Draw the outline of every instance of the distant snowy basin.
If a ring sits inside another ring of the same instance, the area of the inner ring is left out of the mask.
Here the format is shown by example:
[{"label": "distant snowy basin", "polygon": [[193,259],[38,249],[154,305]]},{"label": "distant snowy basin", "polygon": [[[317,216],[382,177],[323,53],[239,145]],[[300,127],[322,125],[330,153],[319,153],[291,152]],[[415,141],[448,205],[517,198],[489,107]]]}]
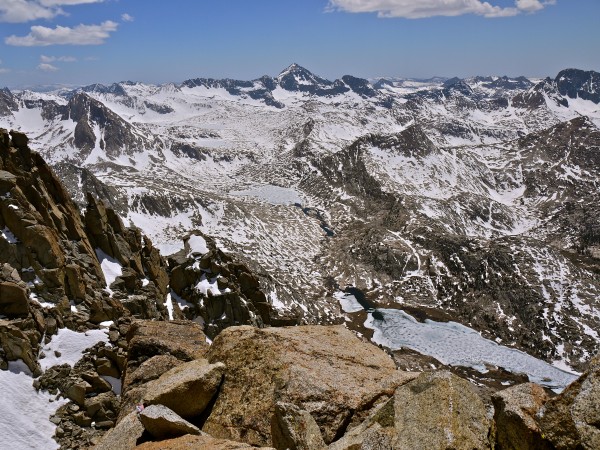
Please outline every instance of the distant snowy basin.
[{"label": "distant snowy basin", "polygon": [[281,187],[273,185],[264,185],[245,190],[239,191],[231,191],[230,194],[235,196],[244,197],[244,196],[251,197],[276,205],[286,205],[301,204],[302,202],[299,192],[294,189]]},{"label": "distant snowy basin", "polygon": [[374,330],[373,342],[395,350],[405,347],[435,358],[446,365],[471,367],[484,373],[486,364],[501,367],[512,372],[526,374],[531,381],[553,389],[562,389],[579,377],[559,369],[545,362],[518,350],[502,346],[481,336],[478,332],[455,322],[444,323],[427,320],[422,324],[404,311],[392,309],[379,309],[370,314],[364,326]]}]

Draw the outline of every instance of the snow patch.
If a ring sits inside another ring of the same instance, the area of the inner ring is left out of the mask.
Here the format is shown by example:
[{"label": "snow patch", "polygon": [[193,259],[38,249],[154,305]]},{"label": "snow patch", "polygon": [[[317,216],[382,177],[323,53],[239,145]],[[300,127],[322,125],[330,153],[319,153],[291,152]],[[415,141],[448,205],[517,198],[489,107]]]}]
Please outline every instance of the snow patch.
[{"label": "snow patch", "polygon": [[364,310],[362,306],[358,301],[354,295],[340,291],[337,292],[332,296],[337,299],[339,302],[343,311],[346,313],[353,313],[358,312]]},{"label": "snow patch", "polygon": [[204,255],[209,251],[206,241],[202,236],[195,235],[191,235],[187,243],[189,248],[189,252],[187,256],[189,259],[194,253]]},{"label": "snow patch", "polygon": [[[99,342],[108,342],[108,337],[107,330],[91,330],[80,333],[65,328],[59,330],[49,343],[42,348],[42,350],[46,357],[39,360],[41,367],[44,371],[53,366],[57,365],[68,364],[72,367],[81,358],[85,350],[93,346]],[[56,356],[55,352],[59,352],[60,356]]]},{"label": "snow patch", "polygon": [[122,275],[122,267],[120,263],[115,259],[111,257],[104,252],[99,248],[95,250],[96,254],[101,266],[107,284],[105,288],[112,298],[113,292],[110,288],[110,286],[116,279],[118,277]]},{"label": "snow patch", "polygon": [[4,448],[15,450],[48,449],[52,450],[60,447],[52,438],[57,427],[49,421],[50,416],[54,414],[59,407],[69,402],[65,399],[57,400],[47,392],[37,391],[32,387],[33,380],[29,370],[21,360],[14,362],[9,362],[9,370],[5,371],[0,370],[0,384],[2,391],[2,401],[0,401],[0,434]]}]

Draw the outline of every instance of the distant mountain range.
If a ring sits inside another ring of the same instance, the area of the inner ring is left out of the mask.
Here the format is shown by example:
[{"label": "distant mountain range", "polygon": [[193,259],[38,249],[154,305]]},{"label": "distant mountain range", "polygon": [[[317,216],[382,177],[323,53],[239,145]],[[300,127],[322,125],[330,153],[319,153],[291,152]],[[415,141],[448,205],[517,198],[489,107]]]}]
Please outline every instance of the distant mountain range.
[{"label": "distant mountain range", "polygon": [[[367,311],[341,312],[338,298],[356,288],[373,307],[405,308],[420,316],[456,320],[505,345],[516,347],[559,366],[580,368],[599,347],[600,313],[600,129],[600,73],[567,68],[554,77],[538,81],[522,77],[484,77],[417,80],[386,78],[367,80],[348,75],[334,81],[327,80],[294,63],[275,77],[266,76],[250,81],[200,78],[160,85],[128,82],[51,90],[0,91],[0,127],[25,131],[82,208],[88,191],[103,199],[139,227],[166,253],[177,250],[182,235],[195,228],[215,237],[218,247],[243,259],[262,279],[267,301],[286,315],[307,323],[328,323],[345,320],[363,332]],[[184,313],[194,318],[193,308]]]}]

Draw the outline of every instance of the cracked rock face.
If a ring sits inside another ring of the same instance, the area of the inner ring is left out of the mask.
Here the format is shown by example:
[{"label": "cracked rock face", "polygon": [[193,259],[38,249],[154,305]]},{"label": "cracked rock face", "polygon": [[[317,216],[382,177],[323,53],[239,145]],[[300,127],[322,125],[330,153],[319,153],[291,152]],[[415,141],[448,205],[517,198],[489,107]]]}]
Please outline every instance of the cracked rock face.
[{"label": "cracked rock face", "polygon": [[275,401],[292,403],[309,413],[319,426],[325,442],[329,443],[342,435],[352,420],[369,410],[379,401],[392,395],[396,387],[412,379],[416,375],[396,371],[394,363],[382,350],[360,341],[348,330],[339,326],[329,327],[313,326],[258,329],[245,326],[225,329],[215,340],[209,352],[209,361],[225,363],[225,379],[216,402],[202,430],[216,437],[237,440],[254,445],[271,446],[271,418],[275,412]]}]

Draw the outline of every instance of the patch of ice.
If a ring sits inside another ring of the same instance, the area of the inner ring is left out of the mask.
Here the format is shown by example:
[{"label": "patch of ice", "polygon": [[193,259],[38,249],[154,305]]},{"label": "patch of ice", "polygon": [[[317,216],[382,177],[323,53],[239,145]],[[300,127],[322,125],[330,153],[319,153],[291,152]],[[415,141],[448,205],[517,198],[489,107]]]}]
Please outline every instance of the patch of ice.
[{"label": "patch of ice", "polygon": [[292,205],[296,203],[302,204],[302,200],[299,193],[295,189],[282,187],[271,185],[264,185],[241,191],[234,191],[230,192],[231,195],[243,197],[252,197],[276,205]]},{"label": "patch of ice", "polygon": [[[107,330],[91,330],[80,333],[65,328],[59,330],[57,335],[53,336],[49,344],[45,345],[42,349],[46,357],[39,360],[42,370],[45,370],[55,365],[68,364],[72,366],[81,358],[85,350],[99,342],[108,342]],[[60,352],[60,356],[56,356],[55,350]]]},{"label": "patch of ice", "polygon": [[358,301],[354,295],[340,291],[334,293],[333,297],[337,299],[339,302],[343,311],[346,313],[353,313],[358,312],[364,310],[364,309]]},{"label": "patch of ice", "polygon": [[204,273],[195,288],[196,290],[204,295],[207,295],[208,291],[211,291],[214,296],[222,295],[217,285],[217,278],[208,279]]},{"label": "patch of ice", "polygon": [[517,373],[526,373],[531,381],[555,389],[563,389],[577,378],[577,374],[567,372],[518,350],[505,347],[483,337],[474,330],[454,322],[442,323],[429,320],[421,323],[403,311],[392,309],[381,309],[376,311],[377,319],[371,313],[365,323],[366,328],[374,329],[373,342],[394,349],[405,347],[433,357],[447,365],[472,367],[476,369],[483,368],[487,365],[493,365]]},{"label": "patch of ice", "polygon": [[286,308],[285,304],[280,300],[279,299],[276,291],[272,291],[270,294],[271,304],[276,308],[280,310],[282,310]]}]

